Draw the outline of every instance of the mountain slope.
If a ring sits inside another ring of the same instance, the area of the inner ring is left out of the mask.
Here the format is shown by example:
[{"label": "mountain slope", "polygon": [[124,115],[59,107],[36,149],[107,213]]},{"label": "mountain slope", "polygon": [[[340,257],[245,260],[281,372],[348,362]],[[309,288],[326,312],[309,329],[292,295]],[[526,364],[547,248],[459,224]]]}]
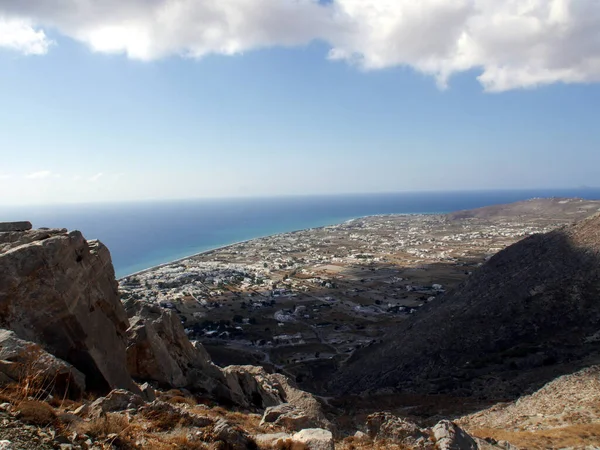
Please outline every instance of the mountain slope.
[{"label": "mountain slope", "polygon": [[426,307],[384,339],[383,343],[357,352],[331,381],[330,388],[335,393],[352,393],[389,387],[423,393],[450,393],[464,395],[477,395],[488,398],[511,398],[538,387],[556,376],[573,371],[591,363],[600,352],[600,216],[598,214],[574,225],[527,238],[498,253],[456,290]]}]

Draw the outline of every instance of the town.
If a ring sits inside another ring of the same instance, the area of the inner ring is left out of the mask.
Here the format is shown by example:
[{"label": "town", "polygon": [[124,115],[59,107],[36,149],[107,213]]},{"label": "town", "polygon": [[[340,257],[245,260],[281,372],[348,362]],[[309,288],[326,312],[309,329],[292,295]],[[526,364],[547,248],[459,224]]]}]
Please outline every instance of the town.
[{"label": "town", "polygon": [[[120,282],[121,298],[148,301],[175,312],[179,317],[190,339],[201,341],[217,364],[258,364],[293,375],[299,382],[319,383],[319,374],[327,373],[349,358],[355,350],[376,343],[389,329],[467,278],[471,272],[500,250],[526,236],[551,230],[576,218],[573,214],[557,214],[547,217],[533,213],[517,216],[464,217],[449,215],[388,215],[360,218],[336,225],[276,235],[229,246],[123,278]],[[589,209],[579,208],[582,214],[589,214]]]}]

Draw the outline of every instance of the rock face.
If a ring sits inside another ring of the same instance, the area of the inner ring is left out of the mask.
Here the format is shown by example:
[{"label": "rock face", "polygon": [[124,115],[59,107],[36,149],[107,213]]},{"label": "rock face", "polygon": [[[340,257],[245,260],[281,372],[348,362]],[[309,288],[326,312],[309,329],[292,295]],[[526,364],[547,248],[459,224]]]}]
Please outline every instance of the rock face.
[{"label": "rock face", "polygon": [[288,378],[280,374],[268,374],[262,367],[250,366],[228,366],[222,370],[226,377],[228,386],[234,399],[242,399],[247,405],[266,409],[261,423],[275,423],[286,426],[289,430],[296,430],[307,427],[331,428],[331,423],[325,418],[320,404],[313,395],[299,389],[291,383]]},{"label": "rock face", "polygon": [[26,231],[31,230],[32,226],[31,222],[25,221],[19,222],[0,222],[0,232],[13,232]]},{"label": "rock face", "polygon": [[137,408],[145,403],[141,397],[126,390],[118,389],[112,391],[105,397],[101,397],[95,400],[89,407],[89,414],[93,416],[98,417],[108,412],[121,411],[128,409]]},{"label": "rock face", "polygon": [[[85,389],[80,372],[84,374],[87,387],[105,393],[113,389],[122,389],[143,395],[133,379],[152,382],[166,388],[184,388],[248,408],[261,409],[286,403],[292,410],[281,411],[278,417],[292,429],[302,426],[329,427],[318,402],[313,396],[296,388],[282,375],[266,373],[262,368],[250,366],[232,366],[222,369],[213,364],[202,344],[190,342],[176,314],[149,303],[129,299],[125,306],[120,301],[109,250],[97,241],[86,241],[78,231],[51,230],[9,231],[0,233],[0,326],[14,331],[13,342],[18,337],[38,344],[50,353],[74,366],[73,377]],[[116,398],[129,398],[125,392],[116,390],[96,408],[104,412],[106,404]],[[144,399],[153,400],[153,392],[150,386],[144,388]],[[23,227],[5,226],[11,230]],[[66,363],[62,372],[71,367]]]},{"label": "rock face", "polygon": [[205,393],[215,398],[234,403],[241,406],[262,409],[286,404],[287,408],[270,412],[265,423],[271,419],[278,424],[286,425],[290,430],[296,430],[306,427],[323,427],[327,428],[331,426],[323,414],[319,403],[312,395],[293,386],[287,378],[279,374],[268,374],[263,368],[254,366],[229,366],[222,369],[213,364],[207,352],[200,343],[189,341],[175,312],[164,310],[158,306],[129,299],[125,305],[130,324],[128,331],[127,364],[129,372],[135,379],[156,382],[165,387],[185,388],[195,392]]},{"label": "rock face", "polygon": [[476,450],[479,448],[476,441],[459,427],[453,423],[447,420],[443,420],[434,426],[432,430],[436,441],[436,445],[439,450]]},{"label": "rock face", "polygon": [[130,326],[127,332],[128,340],[127,351],[127,367],[131,375],[138,380],[155,381],[164,386],[171,387],[185,388],[199,392],[204,392],[214,396],[232,400],[226,385],[225,377],[219,368],[212,363],[208,354],[200,344],[195,345],[190,342],[187,337],[177,315],[171,311],[164,311],[158,306],[141,302],[129,301],[126,305]]},{"label": "rock face", "polygon": [[138,391],[126,368],[125,346],[128,323],[125,312],[119,300],[113,266],[108,249],[98,241],[86,241],[78,231],[68,232],[62,230],[37,230],[18,233],[0,233],[0,326],[14,331],[20,338],[37,343],[50,353],[70,363],[86,375],[88,388],[107,391],[116,387]]},{"label": "rock face", "polygon": [[399,442],[405,445],[418,448],[427,442],[429,436],[426,434],[415,424],[406,420],[385,412],[381,412],[369,415],[366,421],[367,433],[370,438],[376,440],[387,439]]},{"label": "rock face", "polygon": [[213,433],[215,440],[223,442],[232,450],[241,450],[256,449],[257,447],[255,443],[249,435],[245,431],[238,427],[230,424],[224,419],[219,419],[214,426]]},{"label": "rock face", "polygon": [[227,384],[232,396],[237,399],[243,399],[247,404],[259,408],[264,408],[277,405],[285,402],[285,393],[283,387],[266,372],[263,368],[255,366],[228,366],[223,369]]},{"label": "rock face", "polygon": [[86,391],[85,376],[71,365],[44,351],[39,345],[19,339],[14,332],[6,330],[0,330],[0,374],[4,374],[4,381],[13,381],[18,382],[28,377],[44,386],[53,386],[55,391],[61,393],[69,392],[74,395],[79,395]]},{"label": "rock face", "polygon": [[295,434],[291,438],[292,442],[304,445],[304,448],[311,450],[334,450],[334,443],[332,433],[327,430],[316,428],[311,428],[309,429],[305,429]]},{"label": "rock face", "polygon": [[590,359],[600,355],[600,300],[600,215],[596,215],[577,224],[547,233],[529,237],[496,254],[457,289],[423,308],[401,324],[380,344],[356,353],[330,383],[331,390],[338,393],[357,392],[388,387],[420,393],[452,393],[465,396],[474,395],[495,399],[513,398],[532,391],[557,376],[577,370],[589,364]]}]

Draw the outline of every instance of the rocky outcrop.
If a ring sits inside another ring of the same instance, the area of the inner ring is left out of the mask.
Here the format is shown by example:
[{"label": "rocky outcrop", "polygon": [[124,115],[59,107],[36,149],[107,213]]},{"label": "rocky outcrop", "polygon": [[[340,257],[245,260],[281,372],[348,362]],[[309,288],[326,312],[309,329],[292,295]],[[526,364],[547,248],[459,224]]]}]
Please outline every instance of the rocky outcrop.
[{"label": "rocky outcrop", "polygon": [[423,448],[430,437],[415,424],[386,412],[380,412],[369,415],[366,420],[367,434],[372,440],[391,440],[402,444],[408,446],[416,448]]},{"label": "rocky outcrop", "polygon": [[320,404],[312,394],[298,389],[286,376],[279,374],[269,374],[262,367],[252,366],[229,366],[223,369],[233,398],[242,399],[250,405],[259,408],[266,408],[262,421],[263,425],[267,423],[275,423],[285,426],[292,431],[307,427],[331,428],[331,424],[324,415]]},{"label": "rocky outcrop", "polygon": [[253,439],[244,430],[237,426],[230,424],[224,419],[220,419],[214,424],[213,432],[214,440],[222,442],[226,445],[228,449],[235,450],[241,450],[256,449],[257,447]]},{"label": "rocky outcrop", "polygon": [[194,345],[187,337],[177,315],[171,311],[166,311],[155,305],[130,300],[125,304],[130,324],[127,334],[128,340],[127,351],[127,368],[133,377],[140,380],[153,381],[167,387],[185,388],[198,392],[203,392],[219,398],[233,399],[227,387],[225,377],[219,368],[212,363],[208,354],[200,344]]},{"label": "rocky outcrop", "polygon": [[[213,364],[202,344],[190,342],[176,314],[149,303],[129,299],[123,306],[120,301],[110,255],[107,248],[97,241],[86,241],[79,232],[54,229],[46,230],[0,232],[0,325],[13,331],[19,338],[37,343],[50,353],[74,366],[74,378],[84,373],[88,387],[104,393],[114,389],[109,396],[98,401],[92,409],[99,414],[111,411],[115,402],[118,408],[140,405],[143,400],[154,400],[152,387],[145,385],[143,397],[131,395],[143,393],[132,380],[146,381],[165,388],[183,388],[247,408],[260,409],[286,404],[286,408],[271,412],[269,417],[293,430],[303,427],[330,427],[316,399],[311,395],[298,389],[283,375],[266,373],[262,368],[250,366],[232,366],[222,369]],[[81,376],[73,383],[85,389]],[[21,227],[4,227],[13,230]],[[65,364],[63,371],[71,367]]]},{"label": "rocky outcrop", "polygon": [[284,404],[288,405],[286,412],[278,415],[273,410],[267,415],[275,422],[287,425],[290,429],[297,430],[300,426],[329,427],[330,423],[326,419],[317,400],[310,394],[298,389],[283,375],[267,373],[263,368],[255,366],[229,366],[222,369],[213,364],[207,352],[200,343],[189,341],[177,316],[173,311],[166,311],[155,305],[129,299],[125,304],[130,324],[128,331],[127,362],[128,370],[135,379],[157,382],[165,387],[185,388],[195,392],[199,392],[246,407],[262,409]]},{"label": "rocky outcrop", "polygon": [[105,397],[100,397],[93,402],[89,407],[88,414],[95,417],[98,417],[109,412],[118,411],[123,411],[129,409],[134,409],[141,406],[145,403],[142,397],[126,390],[118,389],[112,391]]},{"label": "rocky outcrop", "polygon": [[0,375],[4,382],[20,382],[26,379],[44,389],[57,392],[61,394],[68,393],[75,396],[81,395],[86,390],[85,376],[73,366],[46,352],[38,345],[18,338],[14,332],[6,330],[0,330]]},{"label": "rocky outcrop", "polygon": [[443,420],[434,426],[432,430],[436,441],[436,447],[440,450],[476,450],[479,448],[477,442],[463,430],[453,423],[447,420]]},{"label": "rocky outcrop", "polygon": [[14,331],[20,338],[37,343],[50,353],[68,362],[85,374],[88,388],[106,391],[116,387],[138,391],[126,368],[125,346],[128,323],[125,312],[119,300],[113,266],[108,249],[98,241],[86,241],[79,231],[68,232],[61,230],[37,230],[17,233],[0,233],[0,242],[3,246],[0,255],[0,326]]},{"label": "rocky outcrop", "polygon": [[264,413],[260,425],[263,426],[270,424],[283,427],[287,430],[301,430],[305,428],[311,428],[316,426],[316,425],[312,418],[302,409],[288,403],[283,403],[279,405],[268,407]]},{"label": "rocky outcrop", "polygon": [[291,438],[292,443],[300,444],[304,446],[303,448],[310,450],[334,450],[334,445],[333,436],[331,432],[327,430],[316,428],[308,428],[300,431],[294,434]]},{"label": "rocky outcrop", "polygon": [[0,232],[13,232],[26,231],[31,230],[32,226],[31,222],[25,221],[21,221],[19,222],[0,222]]},{"label": "rocky outcrop", "polygon": [[450,393],[465,396],[475,395],[493,399],[510,399],[532,391],[556,377],[583,368],[600,355],[600,341],[597,337],[600,310],[600,214],[576,224],[544,234],[531,236],[499,252],[454,291],[423,307],[399,326],[379,344],[357,352],[330,382],[331,390],[338,393],[361,392],[389,387],[420,393]]},{"label": "rocky outcrop", "polygon": [[213,423],[213,420],[208,417],[193,413],[166,402],[156,400],[139,408],[139,412],[147,419],[152,420],[160,419],[164,423],[173,426],[177,424],[185,426],[191,426],[201,428]]},{"label": "rocky outcrop", "polygon": [[228,366],[223,369],[227,385],[231,393],[233,398],[239,399],[257,408],[264,408],[280,404],[285,402],[285,393],[282,386],[267,373],[262,367],[252,366]]}]

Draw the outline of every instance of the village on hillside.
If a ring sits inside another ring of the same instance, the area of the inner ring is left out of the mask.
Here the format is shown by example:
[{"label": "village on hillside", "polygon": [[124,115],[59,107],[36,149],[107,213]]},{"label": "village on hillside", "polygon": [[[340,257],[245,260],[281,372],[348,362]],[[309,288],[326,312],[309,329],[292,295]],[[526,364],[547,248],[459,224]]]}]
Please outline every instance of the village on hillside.
[{"label": "village on hillside", "polygon": [[277,368],[295,376],[298,381],[314,376],[314,369],[328,372],[352,355],[355,350],[376,343],[389,329],[467,278],[471,272],[500,250],[526,236],[548,231],[569,221],[565,216],[554,220],[538,219],[534,216],[518,218],[455,218],[445,215],[381,215],[351,220],[342,224],[276,235],[229,246],[120,279],[121,300],[133,299],[151,302],[177,313],[190,339],[201,341],[218,364],[254,363]]}]

